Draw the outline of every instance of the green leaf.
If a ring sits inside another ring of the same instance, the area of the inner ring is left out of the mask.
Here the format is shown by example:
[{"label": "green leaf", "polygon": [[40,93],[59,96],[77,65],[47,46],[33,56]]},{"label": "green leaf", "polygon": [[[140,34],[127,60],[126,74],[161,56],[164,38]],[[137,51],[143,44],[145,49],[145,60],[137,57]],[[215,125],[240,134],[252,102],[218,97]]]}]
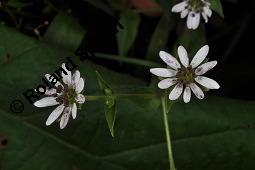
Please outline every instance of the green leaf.
[{"label": "green leaf", "polygon": [[114,127],[116,116],[117,109],[116,105],[116,101],[115,97],[113,93],[113,91],[102,77],[98,71],[96,71],[96,75],[98,80],[99,85],[101,89],[105,95],[106,96],[105,101],[105,114],[108,125],[110,131],[112,136],[114,137]]},{"label": "green leaf", "polygon": [[137,36],[139,26],[140,22],[140,15],[134,12],[130,11],[126,11],[120,15],[120,20],[119,22],[123,25],[124,29],[119,31],[117,34],[118,47],[120,56],[123,56],[127,54],[130,48],[133,44]]},{"label": "green leaf", "polygon": [[[25,36],[1,25],[0,30],[0,104],[0,136],[4,136],[8,142],[5,146],[0,146],[0,168],[4,170],[30,170],[41,169],[54,170],[59,169],[64,170],[77,169],[100,170],[159,170],[168,168],[168,162],[161,109],[151,104],[151,99],[132,97],[118,100],[118,116],[116,120],[116,127],[114,140],[109,134],[105,120],[104,109],[105,105],[100,101],[86,101],[82,110],[79,110],[76,120],[71,120],[65,129],[60,131],[58,121],[49,127],[45,125],[47,118],[55,107],[37,108],[27,102],[22,93],[31,88],[35,88],[38,84],[42,83],[41,79],[45,73],[52,73],[66,60],[64,56],[69,56],[70,52],[62,48],[53,47]],[[192,100],[189,104],[179,103],[174,104],[169,115],[169,122],[172,134],[173,152],[177,170],[227,170],[231,169],[254,170],[255,148],[255,110],[255,101],[245,101],[207,95],[205,99],[201,101],[192,96]],[[95,70],[103,74],[110,87],[114,88],[114,92],[119,94],[125,89],[145,87],[145,83],[128,75],[117,73],[87,61],[83,62],[78,61],[76,56],[71,58],[78,66],[82,76],[86,79],[84,96],[99,95],[101,91],[98,86]],[[21,113],[17,114],[10,112],[10,103],[15,99],[23,100],[25,110]],[[11,57],[9,63],[4,62],[4,57],[8,52]]]},{"label": "green leaf", "polygon": [[223,19],[224,17],[224,15],[222,5],[220,0],[210,0],[211,5],[211,9],[218,13]]},{"label": "green leaf", "polygon": [[70,15],[65,13],[60,12],[54,19],[50,25],[43,39],[46,43],[50,43],[60,48],[71,50],[75,50],[80,44],[85,34],[85,31],[80,24],[77,19]]}]

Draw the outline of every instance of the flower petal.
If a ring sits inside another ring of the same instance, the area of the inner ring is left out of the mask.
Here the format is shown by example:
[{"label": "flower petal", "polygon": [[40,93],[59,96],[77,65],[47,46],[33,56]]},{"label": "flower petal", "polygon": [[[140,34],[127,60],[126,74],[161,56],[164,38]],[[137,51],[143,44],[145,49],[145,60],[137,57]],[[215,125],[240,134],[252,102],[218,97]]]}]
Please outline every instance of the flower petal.
[{"label": "flower petal", "polygon": [[66,107],[60,121],[60,129],[64,129],[66,126],[69,120],[71,112],[71,108],[70,107]]},{"label": "flower petal", "polygon": [[79,93],[83,90],[84,86],[84,79],[82,78],[80,78],[78,83],[76,87],[76,92]]},{"label": "flower petal", "polygon": [[198,87],[195,83],[191,83],[190,86],[190,87],[192,91],[198,99],[203,99],[204,98],[204,94],[200,87]]},{"label": "flower petal", "polygon": [[192,60],[190,64],[192,67],[193,68],[195,68],[203,62],[207,55],[209,51],[209,47],[210,46],[206,45],[201,48],[199,50],[196,54]]},{"label": "flower petal", "polygon": [[208,22],[208,18],[205,12],[203,12],[201,13],[203,18],[204,18],[206,24]]},{"label": "flower petal", "polygon": [[57,90],[53,88],[49,89],[48,86],[45,93],[45,95],[50,95],[57,94]]},{"label": "flower petal", "polygon": [[182,11],[181,14],[181,18],[184,18],[188,15],[189,11],[190,10],[186,9]]},{"label": "flower petal", "polygon": [[165,79],[161,81],[158,83],[158,87],[161,89],[166,89],[177,83],[177,78],[167,78],[169,79]]},{"label": "flower petal", "polygon": [[178,49],[178,55],[182,64],[184,67],[188,67],[189,65],[189,60],[188,55],[186,50],[183,46],[179,46]]},{"label": "flower petal", "polygon": [[150,72],[155,75],[161,77],[172,77],[176,75],[177,71],[171,69],[161,68],[153,68],[149,70],[151,71]]},{"label": "flower petal", "polygon": [[190,101],[191,97],[191,91],[190,87],[187,86],[184,91],[183,98],[184,102],[187,103]]},{"label": "flower petal", "polygon": [[76,86],[75,87],[78,85],[80,77],[80,72],[77,70],[76,70],[72,77],[72,84]]},{"label": "flower petal", "polygon": [[44,98],[43,98],[39,100],[34,103],[34,106],[39,107],[44,107],[53,106],[58,104],[60,103],[56,101],[56,98],[58,97],[46,97]]},{"label": "flower petal", "polygon": [[170,91],[169,98],[171,100],[175,100],[179,98],[182,93],[183,89],[183,85],[184,84],[181,83],[177,84],[171,92]]},{"label": "flower petal", "polygon": [[63,73],[65,72],[62,72],[62,76],[63,78],[62,79],[65,84],[70,85],[71,85],[72,79],[71,75],[71,71],[67,70],[65,66],[65,63],[63,63],[62,66],[63,70],[64,68],[65,70],[67,74],[67,75]]},{"label": "flower petal", "polygon": [[177,13],[183,11],[186,7],[188,5],[186,1],[179,3],[173,6],[171,11]]},{"label": "flower petal", "polygon": [[180,64],[179,63],[176,58],[164,51],[160,51],[159,55],[160,57],[167,65],[176,70],[179,68],[181,68]]},{"label": "flower petal", "polygon": [[63,111],[65,107],[63,103],[62,105],[59,106],[55,109],[53,111],[48,118],[46,122],[47,127],[48,126],[52,124],[61,114]]},{"label": "flower petal", "polygon": [[196,12],[193,12],[193,11],[189,13],[187,20],[187,25],[188,29],[192,29],[194,30],[198,28],[200,21],[200,13]]},{"label": "flower petal", "polygon": [[205,63],[200,66],[196,68],[195,73],[196,75],[200,75],[204,74],[208,71],[215,67],[217,65],[217,61],[212,61]]},{"label": "flower petal", "polygon": [[209,89],[219,89],[220,87],[218,83],[212,79],[202,76],[199,76],[195,78],[195,81],[205,87]]},{"label": "flower petal", "polygon": [[73,103],[72,110],[72,115],[73,119],[75,119],[77,115],[77,107],[76,103]]},{"label": "flower petal", "polygon": [[78,94],[75,99],[77,103],[82,104],[85,102],[85,96],[81,94]]},{"label": "flower petal", "polygon": [[209,17],[211,17],[212,13],[211,9],[208,7],[204,7],[203,10],[205,14]]}]

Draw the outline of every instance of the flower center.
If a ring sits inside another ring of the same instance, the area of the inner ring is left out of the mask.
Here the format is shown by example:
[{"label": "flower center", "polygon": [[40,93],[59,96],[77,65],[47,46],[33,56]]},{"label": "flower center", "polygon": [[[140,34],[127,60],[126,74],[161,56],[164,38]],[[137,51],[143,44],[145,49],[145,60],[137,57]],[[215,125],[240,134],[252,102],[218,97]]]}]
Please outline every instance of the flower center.
[{"label": "flower center", "polygon": [[185,84],[189,84],[194,82],[195,75],[193,69],[190,67],[186,67],[188,68],[181,68],[178,72],[176,76],[178,80],[178,82]]},{"label": "flower center", "polygon": [[58,100],[64,103],[65,106],[67,106],[71,104],[76,102],[75,97],[76,99],[77,94],[74,88],[66,88],[63,90],[63,94],[56,100]]},{"label": "flower center", "polygon": [[66,90],[63,94],[64,98],[68,99],[69,103],[74,103],[75,102],[75,98],[77,94],[75,90],[76,89],[70,88]]},{"label": "flower center", "polygon": [[205,5],[205,4],[206,3],[201,0],[189,0],[188,2],[190,6],[193,10],[202,10]]}]

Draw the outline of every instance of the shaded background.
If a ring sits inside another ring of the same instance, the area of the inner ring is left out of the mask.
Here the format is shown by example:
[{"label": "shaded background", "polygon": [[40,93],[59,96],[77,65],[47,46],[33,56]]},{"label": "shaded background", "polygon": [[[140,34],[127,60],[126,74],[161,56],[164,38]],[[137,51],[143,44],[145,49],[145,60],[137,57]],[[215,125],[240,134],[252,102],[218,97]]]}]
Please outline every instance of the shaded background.
[{"label": "shaded background", "polygon": [[[156,1],[150,0],[68,0],[64,1],[56,0],[1,0],[0,17],[2,24],[0,28],[0,55],[1,59],[0,68],[1,73],[0,78],[0,170],[20,169],[24,170],[37,169],[78,169],[135,170],[146,169],[151,170],[168,169],[167,157],[164,132],[159,101],[155,99],[147,100],[137,99],[125,99],[118,102],[115,138],[111,138],[104,115],[104,102],[87,102],[77,119],[71,122],[64,131],[60,131],[57,123],[49,127],[45,127],[44,122],[53,108],[43,110],[35,108],[24,100],[22,93],[29,88],[36,87],[40,82],[39,78],[47,72],[54,72],[56,66],[65,61],[65,57],[72,56],[75,61],[79,63],[81,72],[86,77],[86,95],[102,94],[98,86],[94,70],[99,70],[116,93],[150,93],[154,91],[160,92],[156,87],[156,82],[148,71],[154,65],[165,65],[159,60],[158,51],[165,50],[176,56],[177,45],[184,45],[188,50],[191,58],[202,45],[210,44],[209,60],[218,60],[218,66],[207,74],[218,82],[222,87],[218,90],[209,91],[208,97],[201,102],[195,99],[188,105],[179,102],[173,109],[170,122],[173,133],[173,146],[177,170],[191,169],[226,170],[230,169],[253,170],[255,155],[254,106],[255,92],[253,88],[255,81],[254,56],[253,52],[254,26],[254,1],[221,0],[225,18],[214,12],[207,25],[202,22],[196,31],[186,30],[185,20],[181,20],[178,14],[170,13],[171,6],[179,1],[161,0]],[[16,98],[23,98],[26,109],[20,114],[13,114],[9,108],[10,102]],[[94,57],[87,57],[85,62],[78,61],[73,52],[79,47],[96,53]],[[116,17],[125,28],[116,33]],[[143,91],[148,85],[152,88]]]},{"label": "shaded background", "polygon": [[[88,48],[93,51],[108,53],[113,54],[118,54],[118,48],[114,30],[116,25],[113,16],[117,18],[122,13],[129,8],[132,8],[132,3],[141,8],[154,9],[160,12],[159,5],[149,1],[146,3],[140,0],[131,2],[122,0],[118,2],[111,1],[118,5],[109,5],[109,1],[96,1],[92,4],[88,1],[83,0],[77,1],[37,0],[33,1],[25,0],[18,1],[12,0],[8,1],[1,1],[2,5],[0,13],[1,21],[11,27],[15,27],[20,31],[33,37],[38,38],[33,29],[41,25],[47,20],[50,24],[58,12],[67,12],[74,16],[86,30],[86,36],[82,46]],[[216,93],[226,96],[244,99],[254,99],[255,93],[253,89],[254,79],[254,72],[253,65],[254,61],[253,52],[253,32],[254,28],[253,24],[254,18],[254,1],[222,0],[225,19],[220,18],[215,12],[206,28],[207,43],[211,48],[209,56],[211,60],[215,59],[219,61],[219,65],[214,72],[216,79],[222,84],[222,88]],[[138,34],[132,47],[128,54],[132,57],[144,59],[150,40],[159,20],[163,13],[152,14],[148,12],[145,16],[142,12],[140,23],[138,30]],[[109,67],[114,70],[128,73],[144,79],[144,71],[140,74],[128,64],[120,64],[106,60],[91,59],[95,62]],[[167,49],[172,49],[173,44],[176,40],[179,32],[183,29],[184,23],[179,23],[184,21],[177,20],[180,26],[176,30],[172,30],[168,40]],[[48,25],[38,28],[42,37],[47,30]],[[175,14],[173,20],[179,17]],[[99,6],[100,8],[94,6],[95,4]],[[156,55],[151,58],[159,57]]]}]

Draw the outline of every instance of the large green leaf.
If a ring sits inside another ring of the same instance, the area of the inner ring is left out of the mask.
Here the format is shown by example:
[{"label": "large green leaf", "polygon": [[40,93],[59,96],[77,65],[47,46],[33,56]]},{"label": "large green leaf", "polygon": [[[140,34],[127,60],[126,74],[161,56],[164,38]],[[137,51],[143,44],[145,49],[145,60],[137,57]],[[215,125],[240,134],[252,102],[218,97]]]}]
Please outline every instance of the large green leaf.
[{"label": "large green leaf", "polygon": [[128,51],[133,44],[135,40],[137,35],[140,22],[140,18],[139,14],[131,11],[126,11],[120,15],[120,21],[119,21],[123,26],[124,29],[119,31],[117,34],[118,45],[119,53],[122,56],[126,55]]},{"label": "large green leaf", "polygon": [[[62,49],[53,48],[22,35],[13,30],[0,26],[0,54],[1,58],[0,67],[1,74],[0,79],[0,137],[4,136],[8,142],[5,146],[0,145],[0,165],[2,170],[27,170],[42,169],[53,170],[60,169],[64,170],[77,169],[102,170],[158,170],[167,169],[168,165],[162,116],[160,109],[151,104],[150,99],[144,99],[136,97],[122,99],[118,101],[118,115],[116,119],[115,138],[110,137],[104,114],[104,101],[87,101],[79,113],[76,120],[71,120],[65,130],[60,130],[57,122],[47,128],[44,123],[53,108],[42,109],[33,107],[24,98],[22,94],[29,88],[34,88],[41,83],[41,77],[46,73],[52,73],[59,67],[62,62],[66,61],[65,57],[72,54]],[[169,116],[173,139],[173,145],[176,167],[183,170],[228,170],[232,169],[245,170],[253,170],[255,155],[255,132],[254,128],[255,118],[255,102],[241,101],[218,97],[209,97],[202,101],[194,100],[189,104],[174,104]],[[120,93],[124,90],[144,87],[144,83],[129,76],[113,72],[87,61],[82,63],[76,58],[70,58],[78,65],[82,75],[86,80],[85,95],[96,95],[100,93],[95,73],[95,69],[100,71],[116,93]],[[9,105],[15,98],[23,100],[26,109],[20,114],[11,113]],[[3,58],[8,52],[11,57],[9,62],[4,62]]]}]

